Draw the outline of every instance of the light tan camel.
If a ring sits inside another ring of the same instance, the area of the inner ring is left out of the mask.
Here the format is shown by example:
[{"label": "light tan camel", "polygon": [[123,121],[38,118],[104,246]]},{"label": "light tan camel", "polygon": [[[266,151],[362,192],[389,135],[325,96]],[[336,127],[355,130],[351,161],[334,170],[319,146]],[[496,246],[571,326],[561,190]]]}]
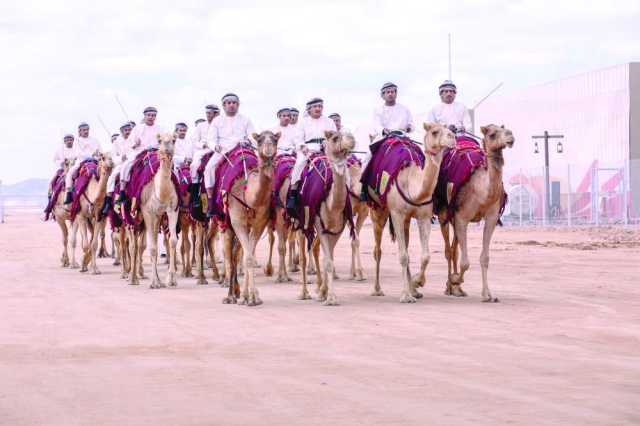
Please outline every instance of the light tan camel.
[{"label": "light tan camel", "polygon": [[[52,211],[53,217],[60,228],[62,233],[62,239],[63,249],[60,261],[62,267],[80,268],[75,258],[75,245],[72,249],[72,260],[70,261],[68,248],[69,244],[70,219],[69,210],[65,209],[64,201],[66,193],[63,189],[58,195]],[[71,166],[71,161],[66,159],[63,166],[65,176]]]},{"label": "light tan camel", "polygon": [[[436,186],[439,169],[445,147],[454,147],[455,141],[453,133],[443,125],[425,123],[424,128],[426,132],[424,138],[425,167],[421,168],[413,163],[399,172],[397,178],[397,184],[391,187],[387,195],[387,204],[385,208],[371,208],[371,216],[374,227],[374,237],[375,241],[374,256],[376,263],[376,271],[375,280],[371,294],[373,296],[383,296],[380,283],[381,240],[385,224],[390,215],[398,247],[399,259],[403,277],[403,288],[400,298],[401,303],[415,303],[417,298],[421,298],[422,294],[417,291],[417,287],[424,285],[426,269],[430,258],[428,245],[431,228],[431,219],[433,212],[432,196]],[[412,278],[410,273],[408,248],[410,223],[412,218],[416,219],[419,231],[422,251],[420,265],[420,272]],[[397,185],[411,202],[407,202],[399,192]],[[374,200],[378,198],[369,187],[369,194]]]},{"label": "light tan camel", "polygon": [[218,228],[213,220],[209,220],[208,224],[206,228],[204,223],[197,221],[192,225],[195,231],[194,238],[194,251],[195,255],[193,264],[195,265],[196,275],[196,283],[200,285],[208,285],[205,274],[205,264],[212,269],[212,280],[221,282],[221,276],[215,261],[211,262],[205,262],[205,255],[208,251],[210,259],[215,258],[215,243],[218,232]]},{"label": "light tan camel", "polygon": [[[314,217],[314,224],[323,254],[323,268],[317,271],[318,276],[317,283],[318,300],[329,306],[337,305],[338,301],[333,285],[335,269],[334,262],[334,249],[346,225],[346,220],[344,216],[344,211],[348,194],[347,189],[347,157],[355,145],[355,139],[351,133],[327,131],[325,135],[324,149],[332,172],[333,182],[326,199],[319,208],[319,216]],[[298,299],[303,300],[311,298],[307,287],[307,261],[306,238],[301,232],[299,237],[300,257],[300,268],[302,272],[302,289]]]},{"label": "light tan camel", "polygon": [[191,249],[192,243],[191,236],[192,230],[195,226],[195,222],[191,219],[189,211],[181,208],[179,218],[179,224],[181,233],[180,238],[181,242],[180,247],[182,266],[181,277],[193,277],[192,268]]},{"label": "light tan camel", "polygon": [[[140,198],[140,208],[143,218],[147,242],[150,247],[150,251],[152,270],[152,280],[150,288],[160,288],[177,285],[176,274],[176,256],[179,195],[172,181],[173,166],[172,161],[176,137],[175,133],[164,133],[157,135],[159,145],[158,154],[159,168],[154,177],[142,190]],[[169,269],[166,284],[160,280],[157,269],[158,259],[158,240],[159,226],[164,214],[168,216],[169,237],[170,245],[168,252],[169,260]],[[130,284],[139,284],[137,275],[142,263],[140,248],[143,231],[136,229],[130,237],[130,247],[131,263]]]},{"label": "light tan camel", "polygon": [[96,261],[101,235],[105,225],[105,218],[101,216],[100,211],[104,203],[107,181],[113,169],[114,164],[109,154],[100,154],[98,164],[98,180],[92,178],[89,182],[84,193],[80,198],[80,208],[74,219],[72,226],[72,247],[75,247],[75,233],[79,228],[82,239],[83,258],[81,264],[80,272],[87,272],[89,265],[93,274],[100,274]]},{"label": "light tan camel", "polygon": [[360,200],[360,195],[362,188],[362,184],[360,180],[363,170],[362,165],[358,163],[354,162],[347,168],[350,175],[350,180],[351,184],[349,192],[353,215],[355,219],[354,222],[355,227],[354,231],[355,237],[351,242],[352,252],[350,274],[352,279],[358,281],[362,281],[366,280],[363,270],[360,254],[360,242],[359,235],[363,225],[369,213],[369,208],[366,203]]},{"label": "light tan camel", "polygon": [[[228,214],[231,225],[224,233],[224,261],[226,278],[229,282],[229,293],[222,303],[237,303],[240,296],[239,303],[254,306],[262,303],[255,285],[254,272],[256,246],[271,217],[271,199],[274,170],[273,161],[277,152],[277,143],[281,133],[264,132],[252,135],[257,142],[258,168],[249,173],[246,182],[240,178],[234,183],[228,196]],[[239,243],[243,253],[242,257],[244,269],[244,287],[241,294],[239,286],[235,281],[235,276],[237,272],[237,259],[234,255],[234,241],[235,237]]]},{"label": "light tan camel", "polygon": [[[445,244],[445,255],[448,265],[448,277],[445,294],[456,296],[467,296],[460,286],[464,281],[464,275],[469,267],[467,236],[467,227],[470,222],[478,222],[484,218],[484,225],[482,247],[480,258],[480,263],[482,271],[482,298],[484,302],[498,302],[498,298],[492,297],[488,284],[487,274],[489,263],[489,254],[491,239],[500,216],[500,211],[504,195],[504,191],[502,179],[502,171],[504,163],[503,149],[507,147],[511,148],[515,141],[512,131],[492,124],[481,128],[483,148],[486,154],[487,167],[476,169],[470,179],[459,191],[457,197],[457,208],[451,221],[454,229],[453,241],[450,243],[449,223],[446,222],[446,209],[441,212],[437,212]],[[460,273],[458,273],[458,265],[457,248],[458,242],[461,250]]]}]

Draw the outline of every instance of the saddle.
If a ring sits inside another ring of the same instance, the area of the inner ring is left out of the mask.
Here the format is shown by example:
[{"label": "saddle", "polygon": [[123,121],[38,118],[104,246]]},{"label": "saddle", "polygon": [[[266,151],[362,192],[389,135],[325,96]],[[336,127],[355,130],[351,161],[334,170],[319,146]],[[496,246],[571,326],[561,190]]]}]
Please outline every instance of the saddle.
[{"label": "saddle", "polygon": [[60,193],[64,191],[65,187],[65,171],[62,167],[56,171],[56,172],[50,182],[49,188],[49,197],[47,205],[44,210],[45,216],[45,221],[49,220],[52,211],[56,203]]},{"label": "saddle", "polygon": [[[315,237],[316,231],[314,226],[316,216],[320,216],[320,207],[327,197],[333,184],[333,173],[327,157],[321,152],[312,154],[303,170],[299,186],[298,202],[296,206],[296,217],[297,221],[296,228],[302,230],[307,238],[308,246],[310,247]],[[347,187],[345,194],[345,198],[346,204],[343,213],[345,221],[345,226],[349,224],[351,238],[355,237],[354,231],[353,216],[350,198]],[[324,233],[335,235],[341,234],[344,228],[337,231],[327,229],[321,218],[320,219],[323,234]]]},{"label": "saddle", "polygon": [[[476,140],[464,136],[456,138],[456,146],[445,150],[439,172],[438,180],[436,186],[434,194],[434,211],[438,213],[447,209],[446,222],[450,221],[458,207],[457,198],[460,189],[468,182],[475,171],[480,168],[486,168],[487,166],[485,153]],[[504,194],[501,206],[501,214],[504,209],[507,199],[507,195],[503,190]]]},{"label": "saddle", "polygon": [[[406,136],[401,136],[394,134],[390,135],[371,145],[370,146],[372,156],[361,176],[362,189],[364,198],[372,208],[385,208],[388,192],[393,184],[397,182],[397,177],[401,170],[413,164],[423,169],[425,162],[425,156],[420,147]],[[368,189],[371,189],[376,195],[378,200],[371,199]]]},{"label": "saddle", "polygon": [[70,215],[70,220],[73,221],[80,209],[80,201],[82,195],[86,197],[85,192],[92,178],[98,180],[98,164],[96,159],[89,159],[82,162],[76,174],[73,178],[73,200],[71,204]]},{"label": "saddle", "polygon": [[290,177],[296,160],[295,154],[280,154],[276,156],[274,164],[274,170],[273,189],[272,206],[275,210],[275,207],[282,207],[278,196],[283,185],[286,179]]}]

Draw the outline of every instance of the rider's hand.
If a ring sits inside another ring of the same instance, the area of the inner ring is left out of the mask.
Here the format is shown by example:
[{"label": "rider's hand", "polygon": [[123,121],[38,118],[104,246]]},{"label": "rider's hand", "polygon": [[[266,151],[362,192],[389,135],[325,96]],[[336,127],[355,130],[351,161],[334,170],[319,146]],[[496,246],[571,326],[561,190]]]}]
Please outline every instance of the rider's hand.
[{"label": "rider's hand", "polygon": [[458,132],[463,133],[465,133],[466,130],[464,126],[460,126],[458,129]]},{"label": "rider's hand", "polygon": [[309,149],[307,146],[303,146],[301,149],[302,154],[306,156],[308,155]]},{"label": "rider's hand", "polygon": [[222,148],[221,145],[215,145],[214,150],[217,154],[218,153],[222,152]]},{"label": "rider's hand", "polygon": [[390,132],[390,130],[386,128],[385,127],[382,131],[382,135],[385,136],[387,136]]},{"label": "rider's hand", "polygon": [[457,131],[456,126],[454,125],[449,125],[448,127],[450,131],[452,131],[454,133],[458,132]]}]

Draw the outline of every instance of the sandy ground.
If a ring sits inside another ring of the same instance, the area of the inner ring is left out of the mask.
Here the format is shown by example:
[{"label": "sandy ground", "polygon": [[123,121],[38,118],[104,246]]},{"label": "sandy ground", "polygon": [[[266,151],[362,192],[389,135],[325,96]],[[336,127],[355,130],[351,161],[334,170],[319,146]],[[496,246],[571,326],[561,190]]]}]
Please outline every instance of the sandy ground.
[{"label": "sandy ground", "polygon": [[[537,424],[616,425],[640,423],[640,290],[637,284],[640,231],[617,228],[583,230],[501,228],[496,233],[490,268],[491,291],[502,300],[497,304],[480,303],[479,228],[471,227],[472,267],[464,284],[470,296],[463,300],[443,296],[446,269],[438,229],[431,236],[432,257],[424,299],[413,305],[399,304],[400,274],[395,248],[385,235],[383,274],[384,297],[368,297],[371,280],[362,283],[340,280],[336,289],[341,306],[325,307],[314,301],[296,301],[297,284],[275,284],[258,271],[258,282],[264,304],[254,308],[220,304],[226,290],[216,285],[196,286],[193,279],[180,279],[178,289],[150,290],[147,281],[136,287],[126,285],[109,259],[100,259],[103,275],[92,276],[59,267],[59,231],[55,223],[43,223],[34,215],[11,216],[0,227],[0,425],[196,425],[297,424],[312,425]],[[371,228],[363,228],[363,257],[369,278],[373,269]],[[346,238],[341,239],[336,264],[343,278],[348,272],[349,252]],[[418,241],[414,237],[411,252],[417,261]],[[264,262],[264,240],[259,261]]]}]

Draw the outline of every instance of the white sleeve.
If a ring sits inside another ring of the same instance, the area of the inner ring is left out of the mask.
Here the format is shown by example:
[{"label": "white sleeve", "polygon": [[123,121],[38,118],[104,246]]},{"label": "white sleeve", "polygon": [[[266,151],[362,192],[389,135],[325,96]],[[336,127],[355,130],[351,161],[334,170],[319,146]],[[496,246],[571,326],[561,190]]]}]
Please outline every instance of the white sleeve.
[{"label": "white sleeve", "polygon": [[217,125],[217,123],[213,122],[209,128],[208,135],[209,137],[207,142],[209,142],[209,148],[213,148],[214,146],[219,145],[219,131]]},{"label": "white sleeve", "polygon": [[302,124],[298,124],[297,126],[295,138],[294,138],[296,146],[296,150],[300,150],[305,146],[304,141],[305,143],[304,136],[304,127]]},{"label": "white sleeve", "polygon": [[381,110],[380,110],[376,108],[373,113],[373,127],[377,135],[378,134],[382,134],[384,127],[382,123],[382,117]]},{"label": "white sleeve", "polygon": [[416,129],[415,128],[412,115],[409,109],[407,107],[406,110],[406,118],[408,125],[409,129],[402,129],[407,131],[410,132]]},{"label": "white sleeve", "polygon": [[429,112],[427,116],[426,122],[429,123],[437,123],[437,119],[435,115],[435,108],[432,108]]},{"label": "white sleeve", "polygon": [[465,106],[464,109],[462,123],[466,130],[466,131],[471,132],[475,131],[473,130],[471,126],[472,126],[471,119],[469,111]]},{"label": "white sleeve", "polygon": [[253,138],[252,134],[255,132],[255,129],[251,121],[252,120],[247,119],[247,122],[245,132],[246,137],[251,143],[255,143],[258,141],[254,141]]},{"label": "white sleeve", "polygon": [[330,131],[337,131],[337,128],[334,121],[331,119],[327,119],[327,130]]},{"label": "white sleeve", "polygon": [[60,149],[56,151],[54,155],[54,162],[56,166],[60,166],[64,160],[64,158],[63,149]]}]

